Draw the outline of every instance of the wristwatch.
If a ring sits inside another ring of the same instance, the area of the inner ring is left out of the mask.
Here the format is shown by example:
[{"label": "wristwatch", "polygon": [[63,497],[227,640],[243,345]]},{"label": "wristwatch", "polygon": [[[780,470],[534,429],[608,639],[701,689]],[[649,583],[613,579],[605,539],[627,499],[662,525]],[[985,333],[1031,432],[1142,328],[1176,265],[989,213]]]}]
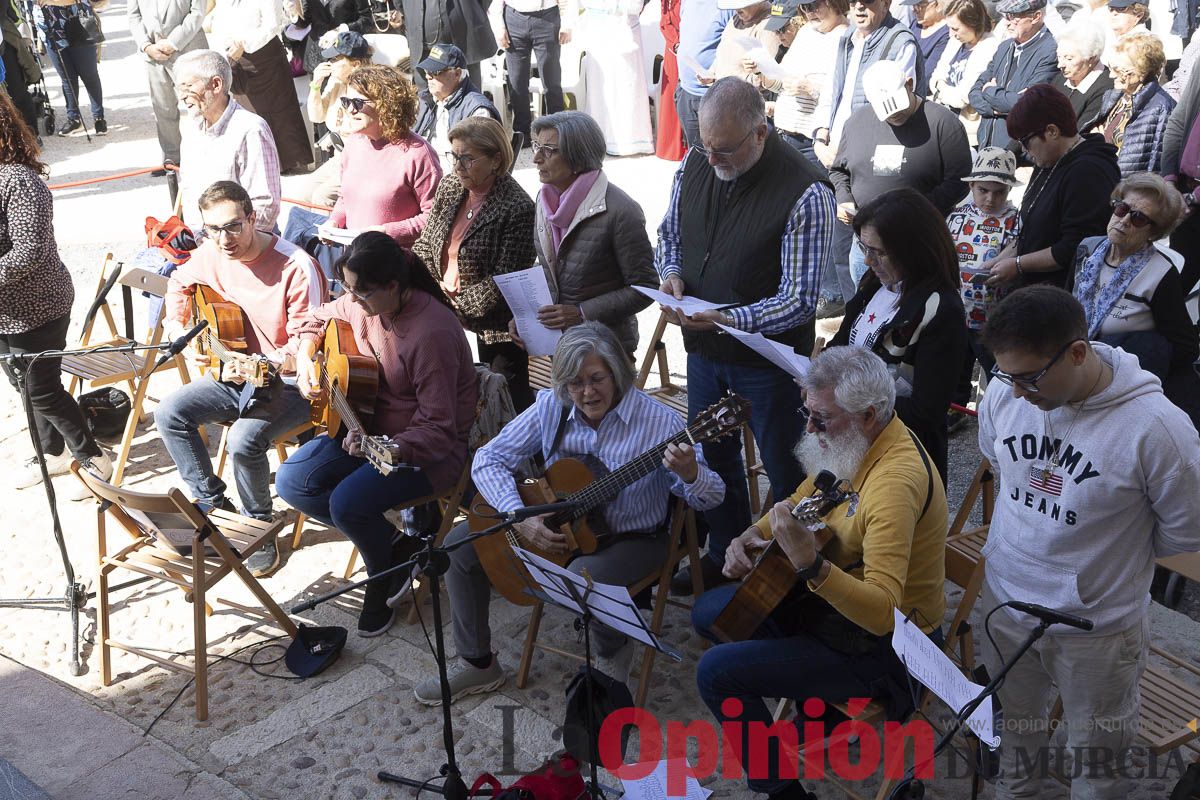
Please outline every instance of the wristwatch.
[{"label": "wristwatch", "polygon": [[796,574],[799,579],[806,582],[814,580],[818,575],[825,562],[825,558],[818,552],[813,562],[807,567],[797,570]]}]

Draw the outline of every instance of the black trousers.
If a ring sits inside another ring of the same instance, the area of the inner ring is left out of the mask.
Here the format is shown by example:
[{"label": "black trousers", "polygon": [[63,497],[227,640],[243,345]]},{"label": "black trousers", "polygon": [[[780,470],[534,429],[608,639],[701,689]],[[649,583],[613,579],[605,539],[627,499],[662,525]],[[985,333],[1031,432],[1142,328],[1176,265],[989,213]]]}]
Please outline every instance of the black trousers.
[{"label": "black trousers", "polygon": [[0,44],[6,76],[6,87],[11,99],[24,120],[36,136],[38,132],[36,112],[28,90],[24,72],[20,64],[17,51],[10,43]]},{"label": "black trousers", "polygon": [[1182,288],[1185,296],[1194,288],[1200,278],[1200,211],[1195,211],[1183,223],[1179,225],[1171,235],[1169,240],[1171,248],[1180,253],[1184,258],[1184,265],[1181,276]]},{"label": "black trousers", "polygon": [[531,120],[531,102],[529,88],[531,65],[531,55],[536,56],[539,72],[544,89],[547,114],[564,110],[564,98],[562,89],[559,34],[561,27],[560,11],[557,6],[531,13],[521,13],[506,5],[504,9],[504,21],[510,44],[505,52],[508,91],[513,117],[513,130],[522,134],[529,140]]},{"label": "black trousers", "polygon": [[533,405],[534,397],[529,381],[529,356],[525,350],[512,342],[501,342],[494,344],[487,344],[480,335],[478,341],[478,354],[481,362],[489,365],[492,370],[504,376],[508,382],[509,389],[515,410],[518,414]]},{"label": "black trousers", "polygon": [[[26,374],[36,429],[46,455],[61,455],[65,446],[78,461],[102,454],[101,450],[93,438],[76,401],[63,387],[61,379],[61,358],[43,358],[36,360]],[[29,331],[13,334],[0,334],[0,353],[33,353],[64,348],[70,320],[70,313]],[[4,369],[11,384],[16,388],[18,376],[14,367],[6,361]]]}]

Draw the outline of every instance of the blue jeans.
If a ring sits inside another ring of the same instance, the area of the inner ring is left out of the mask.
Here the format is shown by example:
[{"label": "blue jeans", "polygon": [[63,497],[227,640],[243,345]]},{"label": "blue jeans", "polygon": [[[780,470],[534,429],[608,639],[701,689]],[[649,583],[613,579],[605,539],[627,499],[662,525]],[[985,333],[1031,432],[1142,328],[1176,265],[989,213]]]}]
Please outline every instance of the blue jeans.
[{"label": "blue jeans", "polygon": [[342,439],[320,435],[304,445],[281,464],[276,476],[276,491],[282,500],[309,516],[337,529],[353,542],[361,554],[369,575],[391,567],[391,543],[397,528],[384,517],[384,512],[407,501],[431,494],[433,490],[425,474],[418,470],[398,470],[387,476],[382,475],[363,458],[349,455],[342,447]]},{"label": "blue jeans", "polygon": [[52,64],[61,79],[68,120],[80,120],[81,116],[78,99],[80,78],[88,92],[93,121],[105,117],[103,105],[103,90],[98,70],[97,46],[88,44],[65,47],[59,50],[53,46],[47,48]]},{"label": "blue jeans", "polygon": [[[836,278],[836,286],[839,290],[844,301],[848,302],[857,292],[857,281],[853,276],[851,270],[851,251],[858,248],[852,246],[855,238],[852,227],[841,222],[835,222],[832,249],[832,258],[833,268],[831,277]],[[823,283],[822,291],[827,297],[832,293],[833,285],[826,289]],[[831,271],[827,270],[826,275],[830,275]]]},{"label": "blue jeans", "polygon": [[869,268],[865,261],[865,254],[857,237],[853,237],[849,252],[849,269],[851,278],[856,288]]},{"label": "blue jeans", "polygon": [[[751,428],[775,498],[782,499],[791,494],[803,479],[803,472],[792,452],[803,431],[798,410],[801,404],[800,389],[786,373],[776,368],[761,368],[715,362],[695,354],[689,354],[687,359],[689,419],[693,419],[704,409],[720,400],[727,390],[737,393],[751,403]],[[720,505],[703,513],[709,528],[707,556],[722,565],[727,545],[746,528],[751,521],[748,490],[740,436],[729,436],[703,444],[706,462],[722,479],[726,487],[725,497]]]},{"label": "blue jeans", "polygon": [[[718,721],[736,720],[746,732],[751,722],[771,726],[772,714],[763,697],[794,699],[800,712],[807,698],[819,698],[827,704],[858,698],[877,698],[898,681],[904,681],[904,668],[891,649],[891,636],[881,636],[876,650],[855,657],[835,651],[811,635],[796,630],[792,617],[779,609],[761,625],[753,640],[719,644],[703,653],[697,668],[697,684],[700,696]],[[719,642],[710,628],[740,584],[727,584],[702,594],[693,605],[692,622],[698,633],[712,641]],[[782,789],[790,781],[780,778],[780,739],[771,738],[766,775],[756,775],[748,780],[749,789],[767,794]],[[742,714],[730,718],[722,714],[722,702],[728,698],[736,698],[742,702]],[[741,764],[750,766],[750,745],[760,738],[742,735]],[[803,726],[798,726],[797,739],[803,744]],[[934,640],[940,640],[940,631],[935,631]]]},{"label": "blue jeans", "polygon": [[227,484],[214,474],[210,457],[198,431],[200,424],[223,422],[232,423],[228,433],[227,450],[232,463],[235,483],[245,514],[260,519],[270,519],[272,512],[268,453],[276,439],[305,422],[310,416],[310,405],[294,386],[278,380],[242,413],[240,401],[242,388],[206,377],[180,387],[161,402],[155,413],[155,422],[164,443],[182,478],[197,501],[216,503],[225,497]]}]

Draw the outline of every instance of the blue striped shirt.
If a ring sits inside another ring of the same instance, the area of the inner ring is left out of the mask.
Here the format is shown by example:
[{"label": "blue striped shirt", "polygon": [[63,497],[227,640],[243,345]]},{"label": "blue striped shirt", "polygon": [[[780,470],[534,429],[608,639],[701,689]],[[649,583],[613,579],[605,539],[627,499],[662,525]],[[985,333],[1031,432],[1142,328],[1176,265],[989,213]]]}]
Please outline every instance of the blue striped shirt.
[{"label": "blue striped shirt", "polygon": [[[558,448],[547,459],[547,466],[562,458],[590,455],[613,471],[685,428],[681,417],[640,390],[634,388],[605,416],[596,430],[587,424],[576,407],[571,407]],[[476,487],[490,505],[502,513],[523,507],[513,474],[524,461],[538,453],[550,452],[564,406],[549,388],[540,391],[533,406],[506,425],[496,437],[476,452],[471,472]],[[699,468],[697,478],[689,484],[660,465],[656,470],[634,482],[603,507],[603,517],[613,533],[654,530],[664,521],[669,493],[683,498],[692,507],[702,511],[717,506],[725,495],[724,483],[704,462],[701,446],[695,448]]]},{"label": "blue striped shirt", "polygon": [[[832,243],[836,211],[835,195],[825,183],[813,183],[800,197],[792,209],[781,242],[781,280],[775,295],[724,311],[733,319],[732,326],[744,331],[771,334],[782,333],[807,322],[815,316],[822,274],[827,260],[832,257]],[[671,277],[682,278],[680,231],[680,199],[683,171],[690,158],[689,154],[676,172],[667,212],[659,228],[659,241],[655,265],[661,280]],[[752,269],[754,265],[745,265],[743,269]]]}]

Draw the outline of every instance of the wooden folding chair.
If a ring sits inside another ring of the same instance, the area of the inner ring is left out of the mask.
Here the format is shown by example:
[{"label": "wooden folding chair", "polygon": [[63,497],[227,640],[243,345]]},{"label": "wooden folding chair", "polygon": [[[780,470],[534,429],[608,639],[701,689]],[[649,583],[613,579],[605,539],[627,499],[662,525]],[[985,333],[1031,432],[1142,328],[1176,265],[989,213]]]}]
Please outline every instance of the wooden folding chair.
[{"label": "wooden folding chair", "polygon": [[[985,573],[984,560],[949,544],[945,551],[945,573],[948,581],[962,588],[963,592],[941,649],[970,677],[975,665],[973,636],[968,620],[981,592]],[[874,725],[882,723],[886,718],[886,710],[882,704],[872,701],[859,710],[845,703],[831,704],[854,721]],[[790,697],[779,700],[774,716],[776,722],[794,714],[794,702]],[[898,780],[884,776],[875,797],[882,800],[890,795]],[[935,699],[932,693],[925,689],[914,713],[924,714]],[[831,782],[850,797],[860,800],[861,796],[839,781],[830,778]]]},{"label": "wooden folding chair", "polygon": [[[692,563],[699,563],[699,551],[693,510],[679,497],[673,502],[669,533],[670,545],[666,560],[660,568],[628,585],[629,594],[634,597],[650,587],[656,587],[653,597],[649,629],[657,636],[661,633],[667,604],[687,606],[669,597],[669,585],[676,568],[684,556],[690,557]],[[524,688],[528,680],[534,650],[538,649],[581,661],[583,657],[575,650],[565,650],[537,641],[545,605],[539,601],[533,605],[517,676],[517,688]],[[644,647],[638,675],[638,687],[635,696],[635,705],[644,706],[648,693],[656,653],[652,648]],[[699,575],[693,574],[693,582],[698,581]],[[702,588],[697,587],[697,596]]]},{"label": "wooden folding chair", "polygon": [[[296,636],[296,626],[245,568],[244,560],[277,534],[285,521],[266,522],[216,510],[206,516],[175,487],[164,494],[134,492],[100,480],[73,463],[72,470],[98,500],[97,527],[99,562],[98,591],[98,634],[102,686],[112,684],[111,651],[114,647],[158,663],[168,669],[195,677],[196,717],[200,722],[208,718],[208,666],[206,622],[208,593],[228,574],[235,573],[262,605],[260,609],[213,597],[213,601],[276,623],[289,635]],[[111,636],[109,575],[119,568],[181,587],[193,607],[193,666],[187,665],[115,639]],[[156,518],[164,529],[191,531],[190,547],[177,548],[157,540],[146,524]],[[110,555],[106,535],[106,520],[109,515],[134,539]]]},{"label": "wooden folding chair", "polygon": [[[113,266],[110,254],[102,266],[99,290],[92,310],[85,319],[81,346],[159,345],[163,338],[162,314],[156,319],[149,320],[148,330],[140,341],[134,334],[133,311],[133,292],[145,292],[156,298],[165,298],[168,281],[166,277],[139,268],[120,272],[120,265]],[[81,382],[86,381],[95,388],[125,382],[131,396],[131,410],[114,463],[113,483],[118,486],[122,482],[133,440],[142,417],[151,373],[160,353],[156,351],[145,351],[137,353],[99,353],[63,357],[62,371],[71,376],[69,391],[74,392]],[[119,332],[107,303],[107,294],[116,285],[120,285],[124,309],[124,333]],[[94,326],[97,316],[103,316],[110,330],[111,339],[101,342],[93,341]],[[180,353],[172,359],[181,381],[186,384],[190,380],[184,357]]]}]

